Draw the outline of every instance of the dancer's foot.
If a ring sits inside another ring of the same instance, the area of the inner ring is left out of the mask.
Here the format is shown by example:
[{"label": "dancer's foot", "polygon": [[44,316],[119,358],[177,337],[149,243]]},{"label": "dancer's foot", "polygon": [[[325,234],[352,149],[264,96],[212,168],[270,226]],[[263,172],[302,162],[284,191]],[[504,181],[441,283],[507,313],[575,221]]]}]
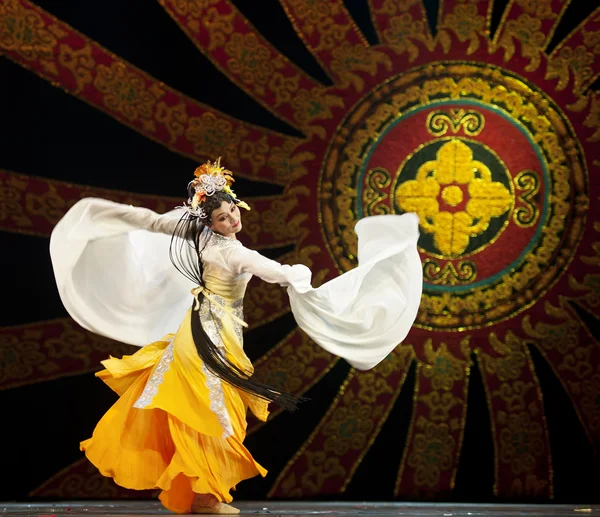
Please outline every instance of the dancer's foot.
[{"label": "dancer's foot", "polygon": [[192,513],[197,514],[213,514],[232,515],[239,514],[240,510],[228,504],[221,502],[212,494],[197,494],[192,504]]}]

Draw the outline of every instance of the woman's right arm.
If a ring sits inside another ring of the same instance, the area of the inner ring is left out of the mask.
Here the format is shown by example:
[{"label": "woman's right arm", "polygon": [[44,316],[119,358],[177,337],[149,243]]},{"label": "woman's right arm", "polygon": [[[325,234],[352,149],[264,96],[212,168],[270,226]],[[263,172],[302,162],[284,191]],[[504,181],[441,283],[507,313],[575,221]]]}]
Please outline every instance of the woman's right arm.
[{"label": "woman's right arm", "polygon": [[149,209],[141,207],[134,207],[130,205],[122,205],[123,208],[121,217],[126,221],[136,226],[141,229],[157,233],[162,233],[172,235],[180,220],[185,212],[181,209],[175,209],[163,214],[159,214]]}]

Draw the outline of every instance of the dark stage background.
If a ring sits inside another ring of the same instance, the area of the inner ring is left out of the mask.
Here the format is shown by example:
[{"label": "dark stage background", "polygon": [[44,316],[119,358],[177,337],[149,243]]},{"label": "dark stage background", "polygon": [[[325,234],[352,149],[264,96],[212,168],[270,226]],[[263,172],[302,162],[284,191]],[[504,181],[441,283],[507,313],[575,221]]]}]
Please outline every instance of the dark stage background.
[{"label": "dark stage background", "polygon": [[[322,351],[297,330],[282,289],[254,282],[248,294],[246,347],[259,375],[310,399],[295,415],[276,411],[266,426],[250,420],[247,446],[270,472],[268,477],[241,483],[235,496],[242,499],[285,498],[391,500],[600,502],[600,351],[598,325],[600,294],[599,144],[600,140],[600,13],[597,1],[572,0],[321,1],[297,0],[126,0],[82,1],[69,0],[0,0],[0,224],[3,301],[0,321],[1,500],[148,497],[153,494],[127,492],[98,475],[77,449],[116,396],[94,376],[103,357],[133,352],[132,347],[89,334],[69,319],[56,291],[47,243],[53,225],[78,198],[95,195],[164,211],[180,203],[193,170],[203,159],[220,157],[237,173],[236,192],[254,207],[246,218],[244,242],[277,260],[309,264],[318,283],[354,266],[354,221],[368,214],[415,211],[421,216],[425,293],[417,324],[403,345],[372,372],[360,373]],[[435,161],[438,179],[422,172]],[[450,154],[450,180],[440,175]],[[458,214],[465,214],[470,230],[458,225]]]}]

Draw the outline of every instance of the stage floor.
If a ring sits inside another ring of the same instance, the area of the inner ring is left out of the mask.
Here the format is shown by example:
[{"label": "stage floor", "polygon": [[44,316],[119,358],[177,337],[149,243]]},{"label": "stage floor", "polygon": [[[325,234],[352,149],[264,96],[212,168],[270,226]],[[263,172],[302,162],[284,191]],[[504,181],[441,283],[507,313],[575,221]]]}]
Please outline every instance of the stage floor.
[{"label": "stage floor", "polygon": [[[526,516],[557,517],[600,516],[600,505],[501,505],[479,504],[379,503],[295,502],[239,502],[234,504],[240,509],[243,516],[320,516],[320,515],[337,517],[372,516],[385,517],[389,516],[440,517],[507,517]],[[157,502],[139,501],[96,501],[92,502],[32,503],[0,503],[0,516],[68,517],[82,517],[86,516],[103,517],[117,516],[121,517],[132,516],[138,517],[162,515],[172,515]]]}]

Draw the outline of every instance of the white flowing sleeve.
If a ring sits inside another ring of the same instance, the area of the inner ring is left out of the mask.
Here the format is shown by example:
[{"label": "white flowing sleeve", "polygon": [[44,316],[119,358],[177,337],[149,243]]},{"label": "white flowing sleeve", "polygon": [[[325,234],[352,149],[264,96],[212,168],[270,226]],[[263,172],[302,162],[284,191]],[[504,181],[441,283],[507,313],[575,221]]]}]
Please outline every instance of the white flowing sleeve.
[{"label": "white flowing sleeve", "polygon": [[386,215],[366,217],[358,222],[355,229],[358,236],[358,266],[312,290],[300,293],[291,285],[287,290],[290,300],[291,309],[298,324],[316,343],[329,352],[345,359],[354,367],[360,370],[367,370],[377,365],[405,339],[416,318],[422,294],[422,267],[417,245],[419,234],[419,218],[415,213],[400,215]]},{"label": "white flowing sleeve", "polygon": [[70,316],[83,327],[91,331],[132,345],[143,346],[177,330],[193,298],[189,291],[195,286],[176,270],[169,260],[170,235],[183,213],[180,209],[161,215],[148,209],[130,206],[95,198],[85,198],[74,205],[53,229],[50,242],[50,254],[60,297]]}]

